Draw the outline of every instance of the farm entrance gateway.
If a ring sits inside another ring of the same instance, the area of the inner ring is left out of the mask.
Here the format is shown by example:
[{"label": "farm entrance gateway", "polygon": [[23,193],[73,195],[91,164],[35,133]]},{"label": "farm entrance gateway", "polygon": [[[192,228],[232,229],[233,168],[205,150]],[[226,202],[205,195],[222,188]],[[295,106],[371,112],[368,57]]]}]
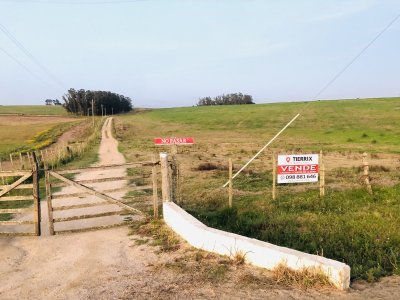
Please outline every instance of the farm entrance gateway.
[{"label": "farm entrance gateway", "polygon": [[318,182],[318,175],[319,169],[318,164],[319,158],[318,154],[310,154],[305,155],[278,155],[277,178],[277,183],[295,183],[314,182]]}]

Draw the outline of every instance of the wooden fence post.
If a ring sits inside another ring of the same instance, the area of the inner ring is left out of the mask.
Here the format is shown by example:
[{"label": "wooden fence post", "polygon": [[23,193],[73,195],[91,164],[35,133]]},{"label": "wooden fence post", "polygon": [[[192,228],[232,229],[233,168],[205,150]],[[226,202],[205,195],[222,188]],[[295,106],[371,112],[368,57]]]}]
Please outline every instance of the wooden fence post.
[{"label": "wooden fence post", "polygon": [[36,156],[37,155],[33,152],[32,154],[33,158],[32,170],[33,186],[34,207],[34,214],[35,230],[35,234],[39,237],[41,233],[40,229],[41,215],[40,201],[39,188],[38,164]]},{"label": "wooden fence post", "polygon": [[21,151],[19,154],[20,162],[20,168],[21,170],[25,169],[25,168],[24,164],[23,159]]},{"label": "wooden fence post", "polygon": [[154,154],[153,153],[152,160],[153,164],[152,168],[152,172],[153,190],[153,206],[154,218],[158,219],[158,200],[157,181],[157,175],[156,158]]},{"label": "wooden fence post", "polygon": [[325,195],[325,167],[323,159],[323,152],[324,151],[320,150],[320,179],[319,177],[320,183],[320,197],[324,197]]},{"label": "wooden fence post", "polygon": [[41,149],[40,152],[41,157],[43,165],[44,163],[44,161],[48,158],[46,157],[45,157],[44,153]]},{"label": "wooden fence post", "polygon": [[177,187],[176,186],[177,195],[177,203],[180,204],[182,203],[182,193],[181,189],[182,185],[181,170],[179,161],[177,159],[177,175],[176,173],[177,179],[177,183],[176,181]]},{"label": "wooden fence post", "polygon": [[28,161],[28,165],[32,165],[33,163],[31,160],[29,153],[30,152],[26,152],[26,156]]},{"label": "wooden fence post", "polygon": [[168,168],[168,154],[166,153],[160,153],[161,172],[162,176],[162,196],[163,202],[169,202],[171,198],[170,193],[169,175]]},{"label": "wooden fence post", "polygon": [[10,160],[13,170],[15,170],[14,164],[13,161],[13,157],[11,153],[10,154]]},{"label": "wooden fence post", "polygon": [[[171,170],[171,187],[172,201],[176,203],[179,203],[179,197],[178,188],[179,182],[178,184],[179,178],[178,179],[179,174],[178,167],[179,169],[176,153],[172,155]],[[174,145],[175,147],[177,146],[175,145]],[[173,151],[176,152],[176,151],[177,150]]]},{"label": "wooden fence post", "polygon": [[[0,172],[2,172],[3,171],[1,157],[0,160]],[[5,183],[4,177],[1,177],[2,181],[3,186]]]},{"label": "wooden fence post", "polygon": [[367,189],[368,193],[371,194],[373,193],[369,177],[369,165],[367,159],[367,153],[364,152],[362,156],[363,158],[363,173],[364,179]]},{"label": "wooden fence post", "polygon": [[276,198],[276,164],[275,153],[273,153],[272,158],[272,199],[275,200]]},{"label": "wooden fence post", "polygon": [[50,181],[50,174],[49,167],[46,160],[45,162],[44,160],[45,183],[46,189],[46,196],[48,211],[49,231],[50,235],[54,235],[54,227],[53,216],[52,197]]},{"label": "wooden fence post", "polygon": [[232,208],[233,200],[233,167],[232,159],[230,157],[229,159],[229,194],[229,207]]}]

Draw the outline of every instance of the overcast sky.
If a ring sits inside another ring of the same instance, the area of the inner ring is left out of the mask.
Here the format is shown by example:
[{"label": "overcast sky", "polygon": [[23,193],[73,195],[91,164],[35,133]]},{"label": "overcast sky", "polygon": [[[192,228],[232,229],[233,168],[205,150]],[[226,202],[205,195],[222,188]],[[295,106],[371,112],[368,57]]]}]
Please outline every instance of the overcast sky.
[{"label": "overcast sky", "polygon": [[[256,103],[287,101],[312,100],[327,83],[368,45],[400,12],[400,1],[396,0],[285,0],[160,0],[118,1],[82,0],[70,1],[0,0],[0,104],[44,104],[45,98],[60,99],[69,88],[112,91],[132,98],[134,106],[145,107],[193,106],[200,97],[240,92],[252,95]],[[346,71],[317,98],[324,99],[400,96],[400,18],[378,38]]]}]

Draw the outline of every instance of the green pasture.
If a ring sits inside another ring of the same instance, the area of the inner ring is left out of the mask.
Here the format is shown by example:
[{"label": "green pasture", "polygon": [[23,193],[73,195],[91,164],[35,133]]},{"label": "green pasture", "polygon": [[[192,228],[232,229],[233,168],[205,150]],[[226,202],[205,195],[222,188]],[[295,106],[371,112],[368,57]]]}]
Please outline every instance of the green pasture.
[{"label": "green pasture", "polygon": [[300,147],[304,149],[349,150],[355,150],[373,152],[380,151],[400,153],[400,98],[380,98],[375,99],[340,100],[330,101],[300,102],[230,106],[209,106],[182,108],[159,109],[123,118],[130,124],[140,123],[151,124],[155,126],[152,130],[145,132],[151,135],[195,135],[199,144],[207,144],[210,138],[224,142],[232,141],[236,143],[247,142],[262,143],[268,141],[272,137],[300,111],[300,117],[291,125],[273,146],[280,147]]},{"label": "green pasture", "polygon": [[[129,161],[149,160],[151,154],[171,150],[168,146],[153,146],[154,137],[191,136],[196,140],[193,146],[178,146],[178,155],[181,171],[181,206],[209,225],[284,246],[342,261],[350,265],[352,269],[352,280],[361,278],[371,281],[383,276],[400,273],[400,184],[400,98],[383,98],[328,101],[282,103],[232,106],[196,107],[157,109],[119,116],[115,123],[116,135],[120,142],[120,148]],[[318,152],[322,150],[335,159],[326,172],[327,188],[325,198],[320,198],[318,184],[279,185],[277,200],[271,199],[271,151],[300,153],[304,151]],[[302,114],[268,149],[234,180],[233,207],[229,209],[227,191],[221,186],[228,180],[227,159],[232,157],[236,171],[288,122],[298,113]],[[362,184],[361,153],[366,151],[372,160],[371,172],[374,194],[369,196]]]},{"label": "green pasture", "polygon": [[68,114],[65,109],[61,106],[43,105],[5,105],[7,106],[0,105],[0,115],[6,114],[27,115],[50,115],[63,116],[67,116]]}]

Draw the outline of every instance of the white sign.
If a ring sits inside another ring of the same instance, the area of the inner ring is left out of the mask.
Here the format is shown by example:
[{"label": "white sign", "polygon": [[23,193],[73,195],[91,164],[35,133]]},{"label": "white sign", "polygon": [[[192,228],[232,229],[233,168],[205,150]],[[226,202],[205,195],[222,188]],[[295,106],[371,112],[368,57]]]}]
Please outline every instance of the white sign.
[{"label": "white sign", "polygon": [[294,183],[317,182],[318,180],[318,168],[319,154],[302,154],[300,155],[278,155],[277,176],[277,183]]}]

